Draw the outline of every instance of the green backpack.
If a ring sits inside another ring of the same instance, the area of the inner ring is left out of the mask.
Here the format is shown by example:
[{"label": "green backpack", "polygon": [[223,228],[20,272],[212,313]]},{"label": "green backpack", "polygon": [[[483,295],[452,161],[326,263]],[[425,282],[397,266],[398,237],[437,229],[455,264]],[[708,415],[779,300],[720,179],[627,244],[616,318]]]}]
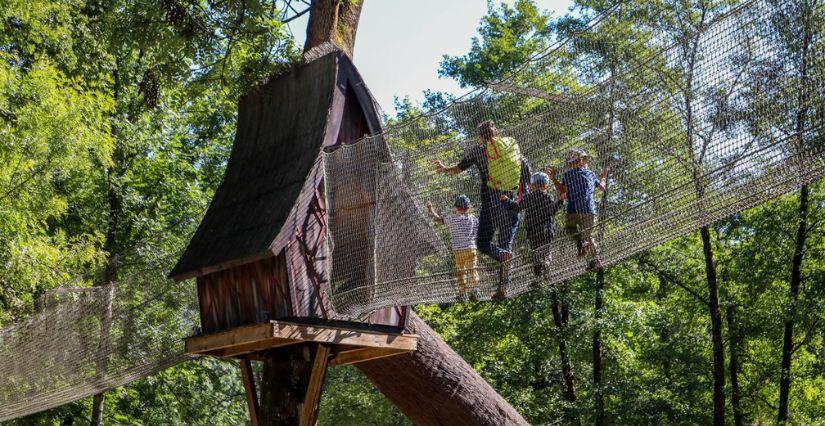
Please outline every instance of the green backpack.
[{"label": "green backpack", "polygon": [[513,138],[507,137],[494,137],[487,145],[488,172],[489,174],[487,185],[491,188],[504,191],[513,191],[517,189],[520,181],[521,169],[521,156],[520,149],[517,143]]}]

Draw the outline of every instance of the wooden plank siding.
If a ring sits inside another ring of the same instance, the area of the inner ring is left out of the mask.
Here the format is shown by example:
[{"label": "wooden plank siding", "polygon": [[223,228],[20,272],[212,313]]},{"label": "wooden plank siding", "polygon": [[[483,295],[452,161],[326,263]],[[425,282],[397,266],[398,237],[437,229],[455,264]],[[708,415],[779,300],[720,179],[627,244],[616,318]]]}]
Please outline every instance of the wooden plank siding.
[{"label": "wooden plank siding", "polygon": [[201,326],[204,334],[245,325],[263,322],[273,319],[294,316],[290,295],[290,291],[285,262],[285,256],[281,255],[198,277],[197,281],[201,321]]}]

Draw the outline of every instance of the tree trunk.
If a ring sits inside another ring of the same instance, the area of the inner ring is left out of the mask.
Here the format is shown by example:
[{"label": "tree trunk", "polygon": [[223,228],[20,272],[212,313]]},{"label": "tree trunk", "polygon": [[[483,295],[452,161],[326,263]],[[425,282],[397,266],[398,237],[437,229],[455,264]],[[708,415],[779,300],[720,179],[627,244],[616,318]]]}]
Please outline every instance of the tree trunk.
[{"label": "tree trunk", "polygon": [[792,265],[787,315],[784,326],[781,366],[780,389],[778,415],[778,422],[783,423],[788,422],[789,410],[789,395],[791,383],[791,363],[794,350],[793,336],[798,297],[802,281],[802,265],[804,256],[807,233],[809,189],[807,185],[803,185],[800,190],[800,203],[798,217],[798,223]]},{"label": "tree trunk", "polygon": [[[101,325],[96,366],[96,380],[102,380],[108,365],[109,334],[112,323],[113,283],[117,278],[119,270],[119,253],[118,231],[121,224],[120,219],[123,212],[123,202],[121,194],[114,179],[123,175],[125,167],[122,163],[122,150],[118,138],[117,128],[112,126],[112,133],[116,140],[113,155],[114,165],[107,168],[107,204],[108,208],[107,229],[104,244],[104,250],[107,257],[104,272],[97,286],[109,286],[106,291],[101,314]],[[103,426],[105,392],[93,395],[91,426]],[[114,75],[114,84],[113,88],[114,98],[116,104],[120,93],[120,64],[118,60]]]},{"label": "tree trunk", "polygon": [[434,424],[453,425],[527,425],[526,421],[468,364],[454,351],[422,320],[412,312],[411,323],[419,337],[417,350],[410,353],[356,364],[387,398],[392,402],[415,424],[428,425]]},{"label": "tree trunk", "polygon": [[307,29],[307,35],[304,48],[305,52],[326,42],[332,42],[343,50],[348,56],[352,57],[358,24],[364,0],[312,0],[310,14]]},{"label": "tree trunk", "polygon": [[[778,416],[778,423],[787,423],[789,415],[789,395],[791,383],[791,363],[794,350],[793,336],[798,296],[802,282],[802,270],[808,227],[808,207],[809,189],[807,185],[802,185],[800,189],[800,202],[798,216],[798,222],[792,263],[787,316],[784,324]],[[808,112],[808,92],[800,89],[797,94],[798,108],[795,115],[795,149],[797,156],[802,155],[805,149],[803,134],[806,124]],[[806,15],[803,30],[800,64],[800,80],[804,81],[808,79],[809,56],[813,35],[810,19]],[[800,167],[799,174],[804,173],[804,168]]]},{"label": "tree trunk", "polygon": [[[284,424],[298,424],[312,369],[312,357],[307,346],[281,348],[269,353],[263,363],[260,390],[260,425]],[[363,0],[352,1],[326,0],[313,0],[311,4],[304,53],[326,42],[331,42],[352,56]]]},{"label": "tree trunk", "polygon": [[604,277],[604,268],[599,268],[596,273],[594,316],[595,323],[593,335],[593,380],[595,396],[594,407],[594,424],[599,425],[604,424],[604,400],[602,384],[602,349],[601,326],[601,315],[603,307]]},{"label": "tree trunk", "polygon": [[[356,364],[397,407],[416,424],[492,425],[507,424],[528,424],[496,391],[415,314],[411,312],[411,321],[415,331],[419,336],[417,350],[411,353]],[[302,350],[276,351],[263,365],[260,403],[262,424],[297,424],[312,368],[309,353]],[[311,8],[304,51],[331,41],[351,56],[363,1],[314,0]]]},{"label": "tree trunk", "polygon": [[552,297],[552,310],[554,322],[559,332],[557,337],[559,348],[559,352],[562,365],[562,376],[565,387],[564,396],[567,401],[572,402],[576,402],[575,382],[569,355],[564,336],[564,332],[566,327],[568,318],[567,309],[564,302],[560,302],[556,291],[554,291]]},{"label": "tree trunk", "polygon": [[722,426],[725,422],[725,359],[722,332],[723,327],[716,268],[709,227],[704,225],[700,230],[702,240],[708,290],[708,298],[712,329],[711,329],[713,360],[713,417],[715,425]]},{"label": "tree trunk", "polygon": [[731,401],[733,412],[735,426],[742,426],[744,423],[744,418],[740,402],[740,392],[738,379],[739,369],[738,355],[739,347],[739,339],[738,330],[735,320],[735,307],[730,303],[726,308],[726,316],[728,325],[729,345],[729,369],[731,388]]},{"label": "tree trunk", "polygon": [[312,357],[309,345],[298,345],[296,346],[289,346],[268,352],[264,360],[260,388],[260,404],[259,421],[261,425],[295,425],[299,424],[301,410],[306,394],[312,367]]}]

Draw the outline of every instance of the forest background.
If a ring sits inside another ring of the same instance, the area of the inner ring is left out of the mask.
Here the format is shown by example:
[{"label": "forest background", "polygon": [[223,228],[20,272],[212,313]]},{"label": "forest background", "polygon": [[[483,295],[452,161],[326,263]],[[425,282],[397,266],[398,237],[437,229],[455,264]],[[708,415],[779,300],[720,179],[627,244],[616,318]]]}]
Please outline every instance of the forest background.
[{"label": "forest background", "polygon": [[[0,327],[29,317],[54,287],[87,286],[138,276],[150,286],[170,286],[164,277],[196,227],[220,180],[231,148],[239,96],[272,75],[285,71],[301,54],[272,1],[0,0]],[[735,424],[788,421],[798,424],[825,424],[825,186],[819,182],[598,272],[505,302],[416,307],[420,315],[531,423],[706,424],[721,416]],[[248,421],[240,376],[234,363],[198,358],[107,393],[104,418],[111,424],[244,424]],[[553,17],[528,0],[490,5],[467,54],[444,58],[439,73],[470,89],[504,75],[558,39],[574,33],[589,18],[611,9],[616,0],[577,0],[567,16]],[[353,367],[332,369],[321,405],[320,424],[406,424],[404,417]],[[591,34],[608,46],[648,21],[676,34],[699,24],[705,11],[739,0],[646,0],[633,2],[630,11],[613,17],[609,25],[627,30]],[[815,0],[793,0],[765,31],[785,49],[781,57],[800,73],[824,72],[805,68],[805,56],[822,49],[823,9]],[[89,398],[8,424],[85,424],[91,413]],[[588,50],[571,48],[559,53],[560,61],[592,63],[593,68],[622,62],[612,49]],[[391,123],[449,101],[450,95],[428,91],[422,106],[399,98]],[[799,108],[772,118],[775,126],[789,129],[814,112]],[[560,68],[549,69],[540,77],[565,85]],[[814,10],[814,22],[800,26],[798,17]]]}]

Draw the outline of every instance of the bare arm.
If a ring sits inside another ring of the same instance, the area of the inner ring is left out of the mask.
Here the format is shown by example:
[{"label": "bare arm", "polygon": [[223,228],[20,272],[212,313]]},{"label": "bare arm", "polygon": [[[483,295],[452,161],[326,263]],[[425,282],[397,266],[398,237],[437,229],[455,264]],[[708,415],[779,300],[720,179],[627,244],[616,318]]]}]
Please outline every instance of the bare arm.
[{"label": "bare arm", "polygon": [[428,212],[436,223],[443,224],[444,224],[444,222],[443,217],[442,217],[434,210],[432,205],[431,202],[427,202],[427,205],[426,205]]},{"label": "bare arm", "polygon": [[458,166],[449,167],[445,167],[443,163],[441,161],[437,160],[435,163],[436,167],[435,168],[436,172],[441,173],[452,175],[456,175],[462,171]]},{"label": "bare arm", "polygon": [[605,191],[606,187],[606,183],[609,171],[609,169],[605,168],[600,175],[599,178],[598,188],[602,191]]},{"label": "bare arm", "polygon": [[552,166],[548,165],[545,170],[555,187],[559,194],[560,198],[566,199],[567,187],[561,182],[556,178],[555,170]]}]

